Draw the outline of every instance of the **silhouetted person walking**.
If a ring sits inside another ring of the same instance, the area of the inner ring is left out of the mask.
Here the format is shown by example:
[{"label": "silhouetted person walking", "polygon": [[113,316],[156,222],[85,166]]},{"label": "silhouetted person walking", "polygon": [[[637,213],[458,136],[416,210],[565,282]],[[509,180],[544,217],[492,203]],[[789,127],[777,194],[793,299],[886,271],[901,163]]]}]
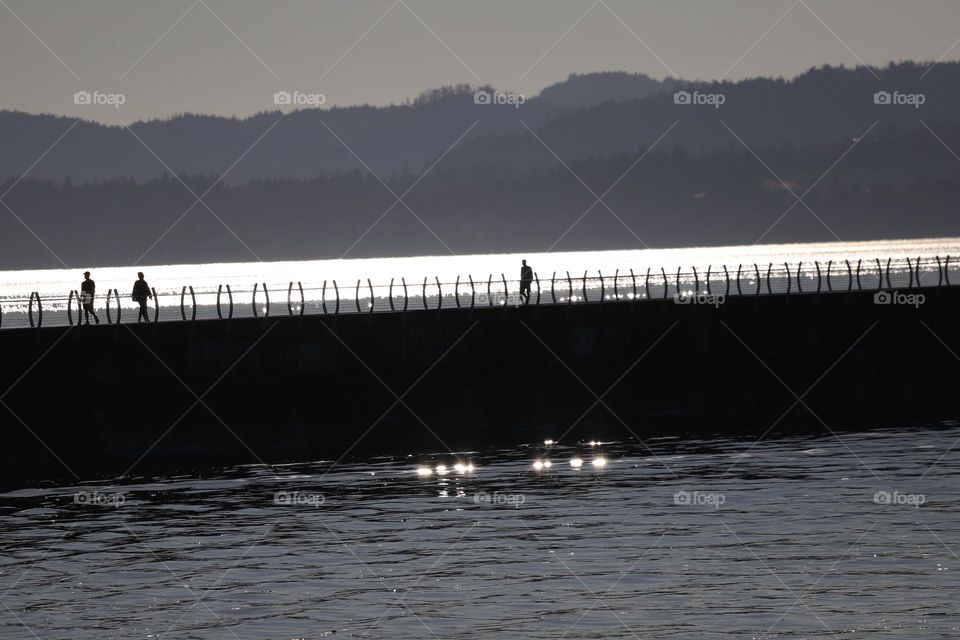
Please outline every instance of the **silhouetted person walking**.
[{"label": "silhouetted person walking", "polygon": [[89,326],[89,318],[92,314],[96,324],[99,324],[99,319],[94,309],[95,289],[95,283],[90,277],[90,271],[84,272],[84,280],[81,285],[81,302],[84,313],[85,324]]},{"label": "silhouetted person walking", "polygon": [[529,304],[531,288],[531,284],[533,279],[533,271],[531,267],[527,265],[525,258],[522,262],[520,281],[520,297],[523,301],[523,304]]},{"label": "silhouetted person walking", "polygon": [[132,299],[140,305],[138,320],[139,324],[141,321],[150,322],[147,303],[148,299],[153,297],[149,286],[144,279],[144,273],[138,272],[138,279],[134,284],[132,294]]}]

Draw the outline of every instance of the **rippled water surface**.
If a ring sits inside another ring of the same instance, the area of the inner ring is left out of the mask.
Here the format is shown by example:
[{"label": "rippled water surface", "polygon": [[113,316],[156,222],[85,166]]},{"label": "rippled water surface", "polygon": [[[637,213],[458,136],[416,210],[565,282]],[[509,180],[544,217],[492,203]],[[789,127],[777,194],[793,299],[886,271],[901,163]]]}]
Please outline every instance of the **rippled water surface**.
[{"label": "rippled water surface", "polygon": [[107,483],[22,489],[1,495],[0,637],[5,638],[446,638],[674,638],[959,637],[960,633],[958,454],[950,450],[960,436],[960,426],[949,424],[929,428],[761,441],[682,441],[663,439],[647,442],[525,446],[507,451],[384,458],[331,465],[330,461],[274,467],[252,466]]}]

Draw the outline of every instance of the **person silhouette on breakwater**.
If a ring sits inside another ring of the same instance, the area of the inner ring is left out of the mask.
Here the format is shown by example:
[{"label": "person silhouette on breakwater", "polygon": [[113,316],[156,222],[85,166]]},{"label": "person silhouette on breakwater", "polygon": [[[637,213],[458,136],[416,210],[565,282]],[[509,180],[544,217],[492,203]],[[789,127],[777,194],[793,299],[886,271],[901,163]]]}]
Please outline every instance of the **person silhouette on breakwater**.
[{"label": "person silhouette on breakwater", "polygon": [[520,277],[520,297],[523,301],[523,304],[529,304],[531,288],[531,284],[533,279],[533,271],[531,267],[527,265],[527,261],[523,258]]},{"label": "person silhouette on breakwater", "polygon": [[144,279],[144,273],[138,272],[138,279],[133,286],[132,297],[133,301],[137,302],[140,306],[138,318],[138,324],[142,321],[150,322],[148,313],[147,300],[153,297],[149,286]]},{"label": "person silhouette on breakwater", "polygon": [[94,309],[95,287],[95,283],[90,277],[90,271],[84,272],[84,280],[81,285],[81,301],[86,325],[89,325],[89,318],[92,314],[96,324],[99,325],[99,319]]}]

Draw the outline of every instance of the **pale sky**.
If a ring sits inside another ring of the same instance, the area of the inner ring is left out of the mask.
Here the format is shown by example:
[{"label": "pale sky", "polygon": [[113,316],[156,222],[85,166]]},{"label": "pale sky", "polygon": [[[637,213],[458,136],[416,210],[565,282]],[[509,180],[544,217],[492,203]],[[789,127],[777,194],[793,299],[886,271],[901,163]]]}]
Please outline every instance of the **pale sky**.
[{"label": "pale sky", "polygon": [[[960,59],[960,0],[273,0],[1,0],[0,11],[0,108],[68,115],[112,123],[162,117],[181,112],[244,116],[274,107],[273,94],[279,90],[324,94],[327,106],[400,102],[426,89],[457,83],[486,84],[531,95],[572,73],[616,70],[699,79],[792,75],[819,64],[880,64],[907,59],[927,61]],[[120,108],[74,104],[74,91],[122,93],[126,101]]]}]

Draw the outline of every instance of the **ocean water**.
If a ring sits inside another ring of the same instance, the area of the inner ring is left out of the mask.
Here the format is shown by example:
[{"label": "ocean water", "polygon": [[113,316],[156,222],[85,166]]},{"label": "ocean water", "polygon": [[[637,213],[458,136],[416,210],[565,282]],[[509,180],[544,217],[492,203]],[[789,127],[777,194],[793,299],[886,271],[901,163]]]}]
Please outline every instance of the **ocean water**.
[{"label": "ocean water", "polygon": [[644,442],[586,442],[562,447],[537,442],[506,450],[412,455],[267,467],[256,465],[159,476],[18,489],[0,495],[0,638],[203,638],[268,639],[319,638],[960,638],[960,503],[957,498],[960,427],[956,422],[921,427],[798,438],[693,441],[664,438]]},{"label": "ocean water", "polygon": [[[200,319],[216,317],[217,290],[221,287],[222,314],[228,315],[226,285],[230,286],[237,315],[267,314],[267,297],[274,313],[287,314],[288,298],[294,313],[332,312],[336,299],[340,299],[339,312],[388,311],[393,297],[395,309],[403,307],[404,283],[412,308],[435,307],[442,296],[445,306],[455,306],[454,292],[462,304],[489,305],[515,304],[521,259],[526,259],[536,272],[542,302],[583,301],[582,289],[588,289],[587,298],[595,300],[602,284],[610,297],[615,279],[621,297],[631,297],[635,282],[642,289],[649,269],[652,298],[675,292],[678,268],[682,288],[694,289],[696,279],[702,288],[708,274],[714,287],[724,287],[724,265],[732,281],[741,265],[743,290],[753,291],[772,265],[774,276],[773,291],[786,290],[785,263],[794,279],[799,269],[807,292],[817,285],[817,262],[825,279],[827,264],[832,261],[831,285],[845,290],[850,283],[846,260],[854,270],[860,261],[865,288],[879,285],[878,260],[884,272],[890,259],[891,287],[906,287],[912,282],[906,275],[917,266],[906,262],[921,257],[920,275],[922,284],[936,284],[940,273],[935,259],[950,256],[949,270],[952,283],[960,283],[960,238],[926,239],[608,251],[444,256],[254,263],[192,264],[90,268],[97,285],[96,306],[103,317],[108,291],[116,289],[110,306],[126,309],[121,321],[136,321],[130,294],[138,270],[158,293],[161,319],[180,320],[182,297],[186,316],[190,318],[194,301],[186,287],[192,287]],[[85,267],[71,270],[0,271],[0,311],[4,313],[2,328],[27,326],[30,294],[37,291],[43,301],[45,324],[67,324],[68,293],[79,289]],[[670,282],[664,288],[664,274]]]}]

